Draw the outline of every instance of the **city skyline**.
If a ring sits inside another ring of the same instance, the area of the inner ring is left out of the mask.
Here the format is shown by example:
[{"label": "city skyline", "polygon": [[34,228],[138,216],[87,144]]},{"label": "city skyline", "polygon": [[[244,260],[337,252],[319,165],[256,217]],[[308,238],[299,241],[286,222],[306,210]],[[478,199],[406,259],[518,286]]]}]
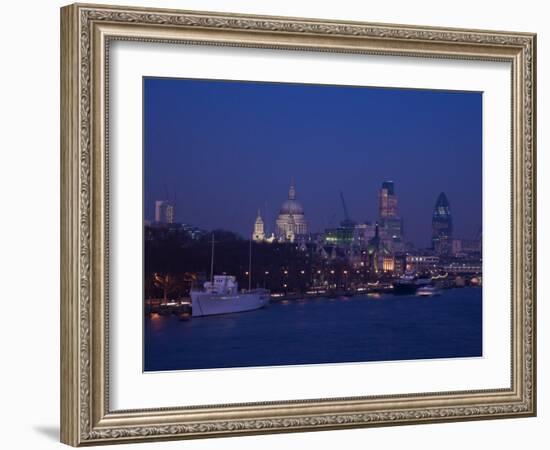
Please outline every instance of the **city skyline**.
[{"label": "city skyline", "polygon": [[[399,202],[399,216],[404,220],[404,238],[422,248],[430,245],[432,213],[439,193],[446,192],[452,205],[455,236],[474,238],[481,226],[481,93],[301,85],[194,80],[149,79],[145,81],[145,218],[154,218],[154,201],[175,198],[175,222],[188,223],[206,230],[224,228],[250,239],[257,213],[260,208],[268,233],[275,232],[275,221],[292,179],[296,185],[297,197],[304,207],[310,232],[320,232],[338,225],[345,218],[339,194],[343,192],[352,219],[357,222],[377,222],[379,208],[378,195],[382,181],[393,180]],[[215,132],[206,133],[206,124],[214,124]],[[330,105],[329,111],[318,109],[323,104]],[[238,127],[239,121],[248,125]]]},{"label": "city skyline", "polygon": [[[256,221],[259,216],[261,218],[264,234],[267,239],[271,235],[277,235],[277,219],[280,215],[280,210],[276,210],[270,217],[261,208],[257,208],[255,218],[250,228],[251,232],[247,233],[241,233],[240,231],[228,229],[220,226],[209,229],[201,228],[205,231],[221,230],[233,232],[244,239],[250,239],[256,232]],[[179,223],[200,228],[196,224],[189,222],[173,220],[177,215],[177,211],[176,204],[168,200],[155,200],[154,220],[145,220],[150,223],[160,222],[169,223]],[[172,220],[162,221],[158,221],[158,203],[168,203],[172,208]],[[434,207],[436,211],[441,200],[442,194],[446,200],[446,196],[444,192],[440,192],[437,197],[430,219],[431,233],[430,243],[423,245],[417,245],[418,248],[427,247],[433,247],[433,227]],[[377,217],[357,221],[356,224],[369,224],[382,226],[385,216],[380,214],[381,204],[380,198],[378,206],[379,214]],[[309,230],[307,234],[313,234],[324,233],[329,229],[339,227],[345,218],[343,213],[342,219],[322,229],[315,229]],[[454,238],[470,239],[474,240],[479,239],[481,231],[481,222],[479,227],[472,236],[458,236],[455,234]],[[382,182],[382,187],[379,191],[383,190],[386,183],[395,183],[387,180]],[[404,239],[404,243],[409,242],[415,243],[409,240],[405,234],[403,234]],[[396,199],[399,196],[395,195]]]}]

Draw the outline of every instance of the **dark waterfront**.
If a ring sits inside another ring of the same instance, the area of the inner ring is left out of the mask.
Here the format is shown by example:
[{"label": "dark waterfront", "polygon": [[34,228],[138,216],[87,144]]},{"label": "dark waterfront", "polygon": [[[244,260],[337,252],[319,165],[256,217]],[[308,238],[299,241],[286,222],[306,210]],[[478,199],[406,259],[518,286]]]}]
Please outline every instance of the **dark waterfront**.
[{"label": "dark waterfront", "polygon": [[196,318],[181,322],[176,316],[146,315],[144,323],[144,371],[152,371],[286,365],[467,357],[478,357],[482,355],[482,288],[463,288],[442,291],[441,296],[427,297],[385,295],[344,297],[331,299],[325,298],[273,302],[263,309],[249,312]]}]

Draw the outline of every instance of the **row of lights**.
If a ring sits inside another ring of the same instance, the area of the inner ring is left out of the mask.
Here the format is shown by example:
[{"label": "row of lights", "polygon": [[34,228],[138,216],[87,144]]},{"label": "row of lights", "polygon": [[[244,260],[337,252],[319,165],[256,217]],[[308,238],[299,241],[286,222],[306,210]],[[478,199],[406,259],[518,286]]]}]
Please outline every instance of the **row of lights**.
[{"label": "row of lights", "polygon": [[[344,270],[343,273],[345,275],[349,274],[348,270]],[[335,274],[335,270],[330,270],[330,274]],[[269,271],[265,271],[264,273],[265,275],[269,275],[270,273]],[[286,270],[285,269],[283,273],[286,275],[288,275],[288,271]],[[301,269],[300,274],[305,274],[305,271]],[[317,274],[321,274],[322,272],[321,270],[317,270]],[[362,272],[360,270],[356,270],[356,273],[359,274]],[[249,274],[248,270],[247,272],[246,270],[245,275],[248,276]]]}]

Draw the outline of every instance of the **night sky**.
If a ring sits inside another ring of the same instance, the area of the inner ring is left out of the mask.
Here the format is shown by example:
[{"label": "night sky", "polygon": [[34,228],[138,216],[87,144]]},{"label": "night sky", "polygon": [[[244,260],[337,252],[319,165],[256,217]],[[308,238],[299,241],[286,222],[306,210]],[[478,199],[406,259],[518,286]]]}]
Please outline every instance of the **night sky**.
[{"label": "night sky", "polygon": [[399,212],[404,221],[405,238],[421,248],[430,245],[432,212],[439,192],[444,191],[450,201],[454,224],[454,236],[461,238],[474,238],[481,226],[482,198],[482,93],[275,83],[144,78],[144,219],[153,220],[155,199],[176,200],[176,220],[206,229],[221,228],[237,232],[249,239],[257,211],[261,208],[268,233],[274,232],[274,222],[281,203],[286,199],[291,178],[295,180],[297,198],[304,207],[310,231],[315,232],[337,225],[344,217],[338,191],[343,192],[352,219],[358,222],[377,220],[378,193],[382,180],[394,180]]}]

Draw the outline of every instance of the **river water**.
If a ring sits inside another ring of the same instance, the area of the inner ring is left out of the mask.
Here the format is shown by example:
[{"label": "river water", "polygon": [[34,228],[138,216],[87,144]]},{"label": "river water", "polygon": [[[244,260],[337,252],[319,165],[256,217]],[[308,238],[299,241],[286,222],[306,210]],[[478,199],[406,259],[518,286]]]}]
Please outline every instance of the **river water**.
[{"label": "river water", "polygon": [[196,318],[181,322],[176,316],[146,316],[144,323],[144,371],[151,371],[285,365],[421,359],[482,356],[482,288],[463,288],[442,291],[442,295],[433,297],[399,296],[392,295],[343,297],[331,299],[323,298],[274,302],[262,309],[249,312]]}]

